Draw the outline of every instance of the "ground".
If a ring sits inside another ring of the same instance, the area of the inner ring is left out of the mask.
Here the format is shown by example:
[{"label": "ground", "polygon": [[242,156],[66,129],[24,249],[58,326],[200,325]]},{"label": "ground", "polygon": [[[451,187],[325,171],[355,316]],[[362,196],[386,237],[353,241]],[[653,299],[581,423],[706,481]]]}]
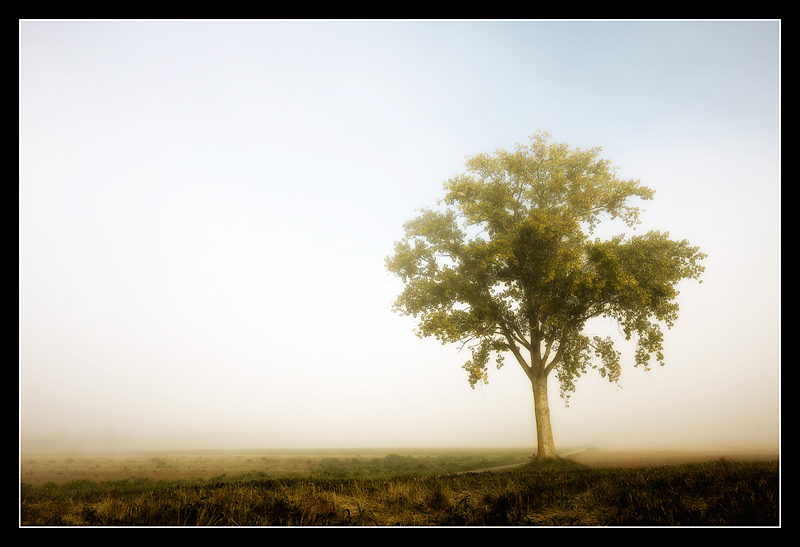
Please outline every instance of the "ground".
[{"label": "ground", "polygon": [[574,461],[594,467],[627,467],[673,465],[702,462],[724,458],[740,461],[759,460],[779,460],[779,450],[751,449],[721,447],[716,448],[675,450],[615,449],[594,449],[584,452],[567,456]]},{"label": "ground", "polygon": [[[95,482],[143,478],[168,481],[202,479],[206,480],[225,475],[230,478],[257,471],[271,475],[288,473],[303,475],[314,468],[316,461],[331,454],[292,454],[260,453],[254,451],[249,453],[156,453],[122,454],[105,453],[89,454],[49,454],[23,455],[20,460],[20,482],[37,486],[48,482],[61,483],[84,480]],[[719,447],[708,449],[682,450],[646,450],[593,448],[565,452],[562,457],[593,467],[621,467],[654,466],[701,462],[725,458],[739,461],[754,460],[778,460],[778,450],[749,450]],[[351,456],[372,457],[377,454],[352,454]],[[335,454],[342,459],[343,454]]]}]

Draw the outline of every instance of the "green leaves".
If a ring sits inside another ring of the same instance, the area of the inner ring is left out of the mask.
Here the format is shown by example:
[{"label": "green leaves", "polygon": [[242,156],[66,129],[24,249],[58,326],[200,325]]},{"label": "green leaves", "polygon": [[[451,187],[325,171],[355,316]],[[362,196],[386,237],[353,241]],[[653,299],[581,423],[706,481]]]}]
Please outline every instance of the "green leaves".
[{"label": "green leaves", "polygon": [[472,359],[467,361],[462,367],[469,373],[469,381],[473,390],[476,383],[480,381],[488,384],[487,366],[490,358],[491,352],[495,351],[496,355],[495,361],[497,369],[501,368],[503,364],[503,352],[508,350],[507,344],[499,339],[488,337],[484,337],[476,344],[471,347]]},{"label": "green leaves", "polygon": [[445,182],[444,187],[448,192],[443,201],[448,205],[454,205],[470,224],[486,224],[490,233],[509,232],[515,223],[536,210],[558,211],[566,218],[585,223],[591,232],[598,222],[601,214],[607,214],[611,219],[620,218],[630,226],[638,223],[639,208],[628,204],[628,198],[652,199],[654,192],[640,184],[638,180],[619,181],[609,161],[598,159],[601,148],[586,150],[570,150],[566,144],[547,144],[548,133],[540,132],[532,136],[532,144],[526,147],[518,144],[515,153],[497,149],[494,156],[480,154],[468,159],[466,165],[471,175],[460,175]]},{"label": "green leaves", "polygon": [[668,233],[652,232],[627,239],[621,235],[604,242],[586,238],[602,218],[620,218],[631,227],[638,223],[639,209],[629,203],[632,198],[651,199],[655,193],[635,180],[619,180],[610,162],[598,158],[601,149],[572,150],[565,144],[547,143],[547,133],[533,134],[529,147],[518,145],[513,153],[498,149],[494,155],[480,154],[467,160],[467,172],[446,181],[443,210],[421,209],[418,217],[404,224],[405,238],[394,245],[395,254],[385,260],[387,269],[401,278],[406,286],[393,305],[397,312],[419,318],[417,333],[420,337],[432,336],[444,343],[459,343],[472,349],[472,358],[465,363],[471,385],[487,379],[486,369],[492,354],[499,365],[505,352],[511,352],[532,381],[556,370],[565,399],[574,388],[574,381],[590,366],[615,383],[620,377],[619,355],[610,339],[588,338],[581,333],[587,320],[601,316],[617,319],[627,338],[637,337],[636,363],[647,368],[652,355],[663,365],[661,322],[671,327],[677,318],[676,284],[684,279],[699,279],[704,255],[685,241],[669,241]]}]

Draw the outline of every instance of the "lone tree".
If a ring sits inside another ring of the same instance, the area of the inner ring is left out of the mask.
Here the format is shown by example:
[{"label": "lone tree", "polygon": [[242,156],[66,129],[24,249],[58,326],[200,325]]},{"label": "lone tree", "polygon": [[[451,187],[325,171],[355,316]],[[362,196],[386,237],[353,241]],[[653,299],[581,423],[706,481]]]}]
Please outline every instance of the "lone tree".
[{"label": "lone tree", "polygon": [[419,318],[417,336],[432,336],[444,343],[458,343],[471,349],[471,358],[463,365],[473,389],[478,381],[487,382],[487,365],[493,353],[498,370],[503,364],[503,355],[510,351],[532,384],[539,461],[556,458],[550,419],[547,386],[548,377],[554,370],[566,403],[575,388],[575,381],[590,367],[615,384],[620,377],[620,355],[611,339],[582,334],[588,320],[599,316],[616,320],[629,340],[636,337],[635,362],[648,370],[651,354],[663,366],[661,321],[671,328],[677,318],[676,284],[684,278],[698,279],[704,268],[698,263],[706,256],[686,241],[670,241],[669,234],[654,231],[627,239],[622,234],[605,241],[588,239],[601,218],[620,219],[630,227],[637,225],[639,209],[628,204],[629,198],[652,199],[654,192],[636,180],[620,181],[609,161],[598,159],[600,148],[573,151],[565,144],[548,144],[549,133],[537,132],[527,147],[518,144],[514,154],[498,149],[494,155],[480,154],[467,159],[467,173],[446,181],[443,212],[422,208],[418,217],[404,224],[405,238],[394,245],[394,255],[386,259],[387,269],[401,278],[406,286],[392,307],[397,312]]}]

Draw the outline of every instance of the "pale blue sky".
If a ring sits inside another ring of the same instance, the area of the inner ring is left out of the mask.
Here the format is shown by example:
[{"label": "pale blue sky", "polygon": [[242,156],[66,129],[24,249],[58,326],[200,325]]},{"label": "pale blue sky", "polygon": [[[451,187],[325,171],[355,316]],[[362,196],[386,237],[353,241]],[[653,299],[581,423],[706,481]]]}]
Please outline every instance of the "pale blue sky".
[{"label": "pale blue sky", "polygon": [[101,438],[109,448],[231,448],[389,446],[534,446],[532,396],[526,377],[511,361],[484,386],[471,391],[457,349],[412,335],[413,320],[391,314],[391,302],[403,286],[383,269],[404,222],[443,196],[442,182],[464,170],[465,156],[526,143],[539,128],[576,148],[601,147],[623,178],[635,178],[656,191],[639,229],[661,229],[701,247],[709,255],[704,283],[682,285],[680,322],[666,335],[667,367],[647,373],[625,366],[621,391],[592,375],[581,379],[568,409],[559,398],[555,377],[550,386],[556,444],[775,444],[778,439],[780,230],[780,29],[778,21],[706,22],[173,21],[139,22],[22,21],[20,27],[20,422],[24,437]]}]

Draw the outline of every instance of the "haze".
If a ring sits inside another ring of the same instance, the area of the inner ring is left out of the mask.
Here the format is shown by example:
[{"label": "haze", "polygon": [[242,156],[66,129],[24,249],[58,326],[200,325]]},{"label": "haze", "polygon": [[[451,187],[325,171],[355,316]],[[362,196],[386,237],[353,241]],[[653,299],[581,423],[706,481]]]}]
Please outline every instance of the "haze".
[{"label": "haze", "polygon": [[[657,191],[654,201],[645,203],[640,230],[659,229],[708,253],[703,284],[682,283],[679,321],[665,334],[666,366],[646,373],[633,367],[633,348],[624,345],[621,390],[590,370],[565,408],[553,375],[550,398],[556,446],[715,447],[777,448],[780,419],[780,24],[776,21],[695,22],[425,21],[21,21],[20,29],[19,388],[20,442],[22,451],[401,447],[536,447],[531,386],[513,359],[473,391],[461,366],[469,355],[412,334],[413,320],[390,311],[402,284],[384,270],[384,260],[418,208],[435,205],[445,180],[464,171],[464,157],[524,143],[539,128],[575,148],[600,146],[624,179],[632,178]],[[591,328],[623,338],[614,325],[597,322]],[[600,236],[627,231],[612,223]]]}]

